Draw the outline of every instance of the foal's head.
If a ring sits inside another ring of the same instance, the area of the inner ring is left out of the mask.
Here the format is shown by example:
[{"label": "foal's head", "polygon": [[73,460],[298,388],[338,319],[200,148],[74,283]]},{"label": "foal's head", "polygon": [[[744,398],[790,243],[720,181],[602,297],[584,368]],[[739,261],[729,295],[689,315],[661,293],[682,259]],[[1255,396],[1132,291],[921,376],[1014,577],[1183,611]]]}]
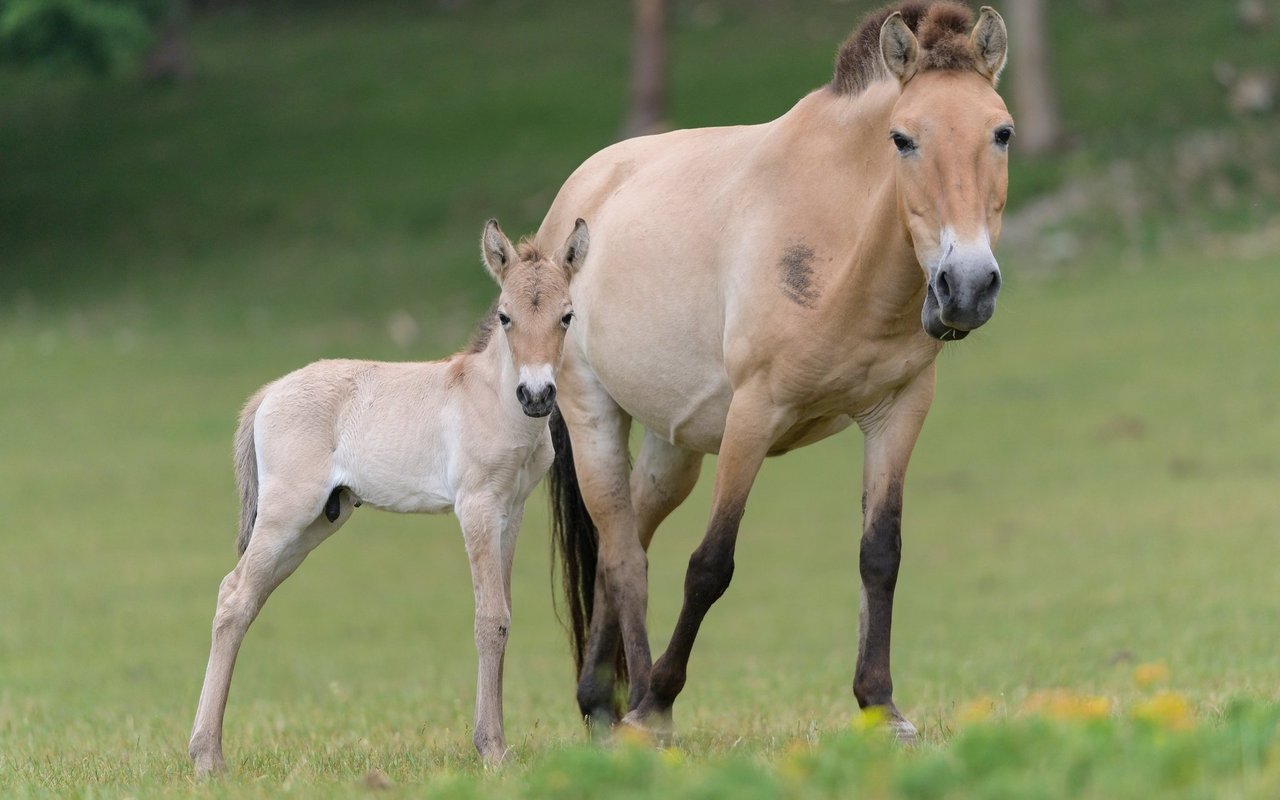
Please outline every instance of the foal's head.
[{"label": "foal's head", "polygon": [[921,318],[926,332],[938,339],[958,339],[985,323],[993,314],[1002,278],[991,248],[998,239],[1007,195],[1007,155],[1014,122],[994,87],[1007,59],[1007,31],[1001,16],[986,6],[971,29],[968,9],[952,3],[937,3],[925,9],[917,5],[889,15],[879,30],[879,49],[885,66],[903,87],[883,135],[896,161],[900,213],[927,279],[927,290]]},{"label": "foal's head", "polygon": [[502,289],[494,310],[498,327],[496,346],[506,347],[518,376],[516,396],[525,414],[531,417],[545,417],[555,408],[556,374],[561,364],[565,334],[574,316],[569,290],[570,281],[585,259],[589,241],[587,224],[579,218],[565,244],[554,258],[545,256],[529,243],[523,242],[516,249],[501,230],[496,220],[490,219],[485,226],[481,242],[484,264]]}]

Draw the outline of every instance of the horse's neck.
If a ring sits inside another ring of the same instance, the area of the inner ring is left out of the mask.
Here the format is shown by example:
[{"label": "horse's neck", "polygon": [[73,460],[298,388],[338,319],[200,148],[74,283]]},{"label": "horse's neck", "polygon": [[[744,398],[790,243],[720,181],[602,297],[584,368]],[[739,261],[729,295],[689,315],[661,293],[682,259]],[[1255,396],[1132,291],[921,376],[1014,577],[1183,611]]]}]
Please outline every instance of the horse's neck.
[{"label": "horse's neck", "polygon": [[[775,122],[789,132],[780,138],[806,137],[810,147],[794,149],[822,160],[828,185],[821,201],[837,216],[829,223],[842,234],[838,252],[831,261],[821,302],[830,306],[823,318],[842,322],[851,319],[863,320],[872,329],[882,332],[898,327],[912,333],[919,329],[919,314],[925,288],[923,274],[901,220],[896,185],[896,164],[887,140],[888,121],[900,91],[894,82],[879,82],[868,87],[860,97],[849,99],[821,89],[804,98],[791,112]],[[848,201],[832,203],[832,198],[848,197]]]}]

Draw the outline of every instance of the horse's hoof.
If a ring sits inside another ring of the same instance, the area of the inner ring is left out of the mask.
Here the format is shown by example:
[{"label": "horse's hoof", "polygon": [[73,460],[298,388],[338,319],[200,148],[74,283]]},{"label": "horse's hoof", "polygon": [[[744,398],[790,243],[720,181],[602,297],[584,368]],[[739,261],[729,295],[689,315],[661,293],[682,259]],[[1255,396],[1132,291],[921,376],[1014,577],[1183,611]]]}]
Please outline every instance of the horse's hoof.
[{"label": "horse's hoof", "polygon": [[912,746],[918,742],[918,732],[914,725],[895,711],[895,712],[886,718],[885,725],[901,745]]},{"label": "horse's hoof", "polygon": [[669,746],[674,734],[673,720],[670,712],[643,714],[637,709],[628,713],[615,729],[615,738],[625,741],[630,740],[653,744],[660,747]]},{"label": "horse's hoof", "polygon": [[603,741],[612,735],[612,731],[619,723],[619,718],[611,708],[595,710],[584,716],[589,736],[592,741]]}]

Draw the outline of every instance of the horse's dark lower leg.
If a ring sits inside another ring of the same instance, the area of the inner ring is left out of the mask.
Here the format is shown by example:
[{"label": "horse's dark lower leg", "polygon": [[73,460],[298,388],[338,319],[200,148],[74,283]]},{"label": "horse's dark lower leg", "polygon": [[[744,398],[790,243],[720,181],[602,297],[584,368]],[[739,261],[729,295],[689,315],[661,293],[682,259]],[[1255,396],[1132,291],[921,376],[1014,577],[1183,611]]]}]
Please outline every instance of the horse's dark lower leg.
[{"label": "horse's dark lower leg", "polygon": [[672,704],[684,686],[693,645],[706,613],[728,588],[733,575],[736,540],[748,495],[777,430],[784,428],[790,418],[785,410],[774,406],[767,392],[759,393],[739,391],[732,401],[717,463],[716,482],[710,522],[703,540],[690,558],[685,580],[683,605],[667,649],[652,667],[647,694],[626,720],[642,726],[667,727]]},{"label": "horse's dark lower leg", "polygon": [[860,550],[860,573],[863,592],[859,654],[853,689],[860,707],[884,707],[893,713],[893,685],[890,670],[890,648],[893,601],[901,555],[902,486],[896,483],[889,486],[881,497],[867,510]]},{"label": "horse's dark lower leg", "polygon": [[666,650],[654,665],[650,678],[649,690],[637,710],[637,716],[644,718],[667,714],[686,681],[688,663],[696,637],[706,613],[728,588],[734,571],[734,550],[744,503],[739,502],[729,507],[718,511],[702,543],[691,556],[686,574],[683,605],[674,632]]},{"label": "horse's dark lower leg", "polygon": [[598,562],[591,626],[578,683],[577,698],[580,710],[595,733],[605,731],[618,721],[618,711],[615,695],[617,663],[622,654],[621,629],[617,612],[609,601],[604,564]]},{"label": "horse's dark lower leg", "polygon": [[853,685],[855,696],[861,708],[877,707],[884,711],[886,724],[905,742],[915,741],[915,727],[899,713],[894,701],[894,688],[890,670],[890,649],[894,595],[898,576],[902,545],[901,526],[904,481],[908,462],[933,396],[933,373],[929,370],[912,384],[904,388],[894,404],[874,417],[858,421],[865,435],[863,475],[863,534],[861,540],[859,570],[862,586],[862,601],[858,660]]}]

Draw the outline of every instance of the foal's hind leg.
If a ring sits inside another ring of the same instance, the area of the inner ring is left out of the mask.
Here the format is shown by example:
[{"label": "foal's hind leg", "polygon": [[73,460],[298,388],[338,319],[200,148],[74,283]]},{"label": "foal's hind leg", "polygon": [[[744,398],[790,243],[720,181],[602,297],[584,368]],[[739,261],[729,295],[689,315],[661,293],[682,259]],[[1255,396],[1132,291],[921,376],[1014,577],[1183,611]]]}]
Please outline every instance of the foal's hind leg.
[{"label": "foal's hind leg", "polygon": [[248,547],[235,567],[221,583],[213,626],[211,651],[189,747],[198,778],[225,771],[222,744],[223,719],[235,661],[244,636],[271,592],[293,572],[311,550],[340,527],[351,514],[351,500],[343,498],[340,517],[331,523],[325,516],[315,517],[320,505],[304,507],[286,497],[279,499],[265,493],[260,501],[259,512]]},{"label": "foal's hind leg", "polygon": [[[681,448],[646,430],[630,479],[631,493],[639,540],[646,551],[658,526],[690,494],[699,476],[703,454]],[[593,618],[593,633],[589,648],[585,654],[579,693],[580,702],[585,698],[588,702],[583,710],[596,730],[617,722],[613,701],[616,663],[621,654],[621,629],[616,608],[609,602],[602,560],[597,569],[595,606],[598,623]]]},{"label": "foal's hind leg", "polygon": [[475,601],[474,633],[479,662],[478,667],[474,738],[474,744],[487,765],[493,766],[503,762],[507,749],[503,726],[502,685],[504,655],[511,622],[509,591],[510,557],[514,552],[514,538],[518,534],[520,507],[509,519],[503,500],[487,495],[460,498],[456,510],[463,532],[470,565]]}]

